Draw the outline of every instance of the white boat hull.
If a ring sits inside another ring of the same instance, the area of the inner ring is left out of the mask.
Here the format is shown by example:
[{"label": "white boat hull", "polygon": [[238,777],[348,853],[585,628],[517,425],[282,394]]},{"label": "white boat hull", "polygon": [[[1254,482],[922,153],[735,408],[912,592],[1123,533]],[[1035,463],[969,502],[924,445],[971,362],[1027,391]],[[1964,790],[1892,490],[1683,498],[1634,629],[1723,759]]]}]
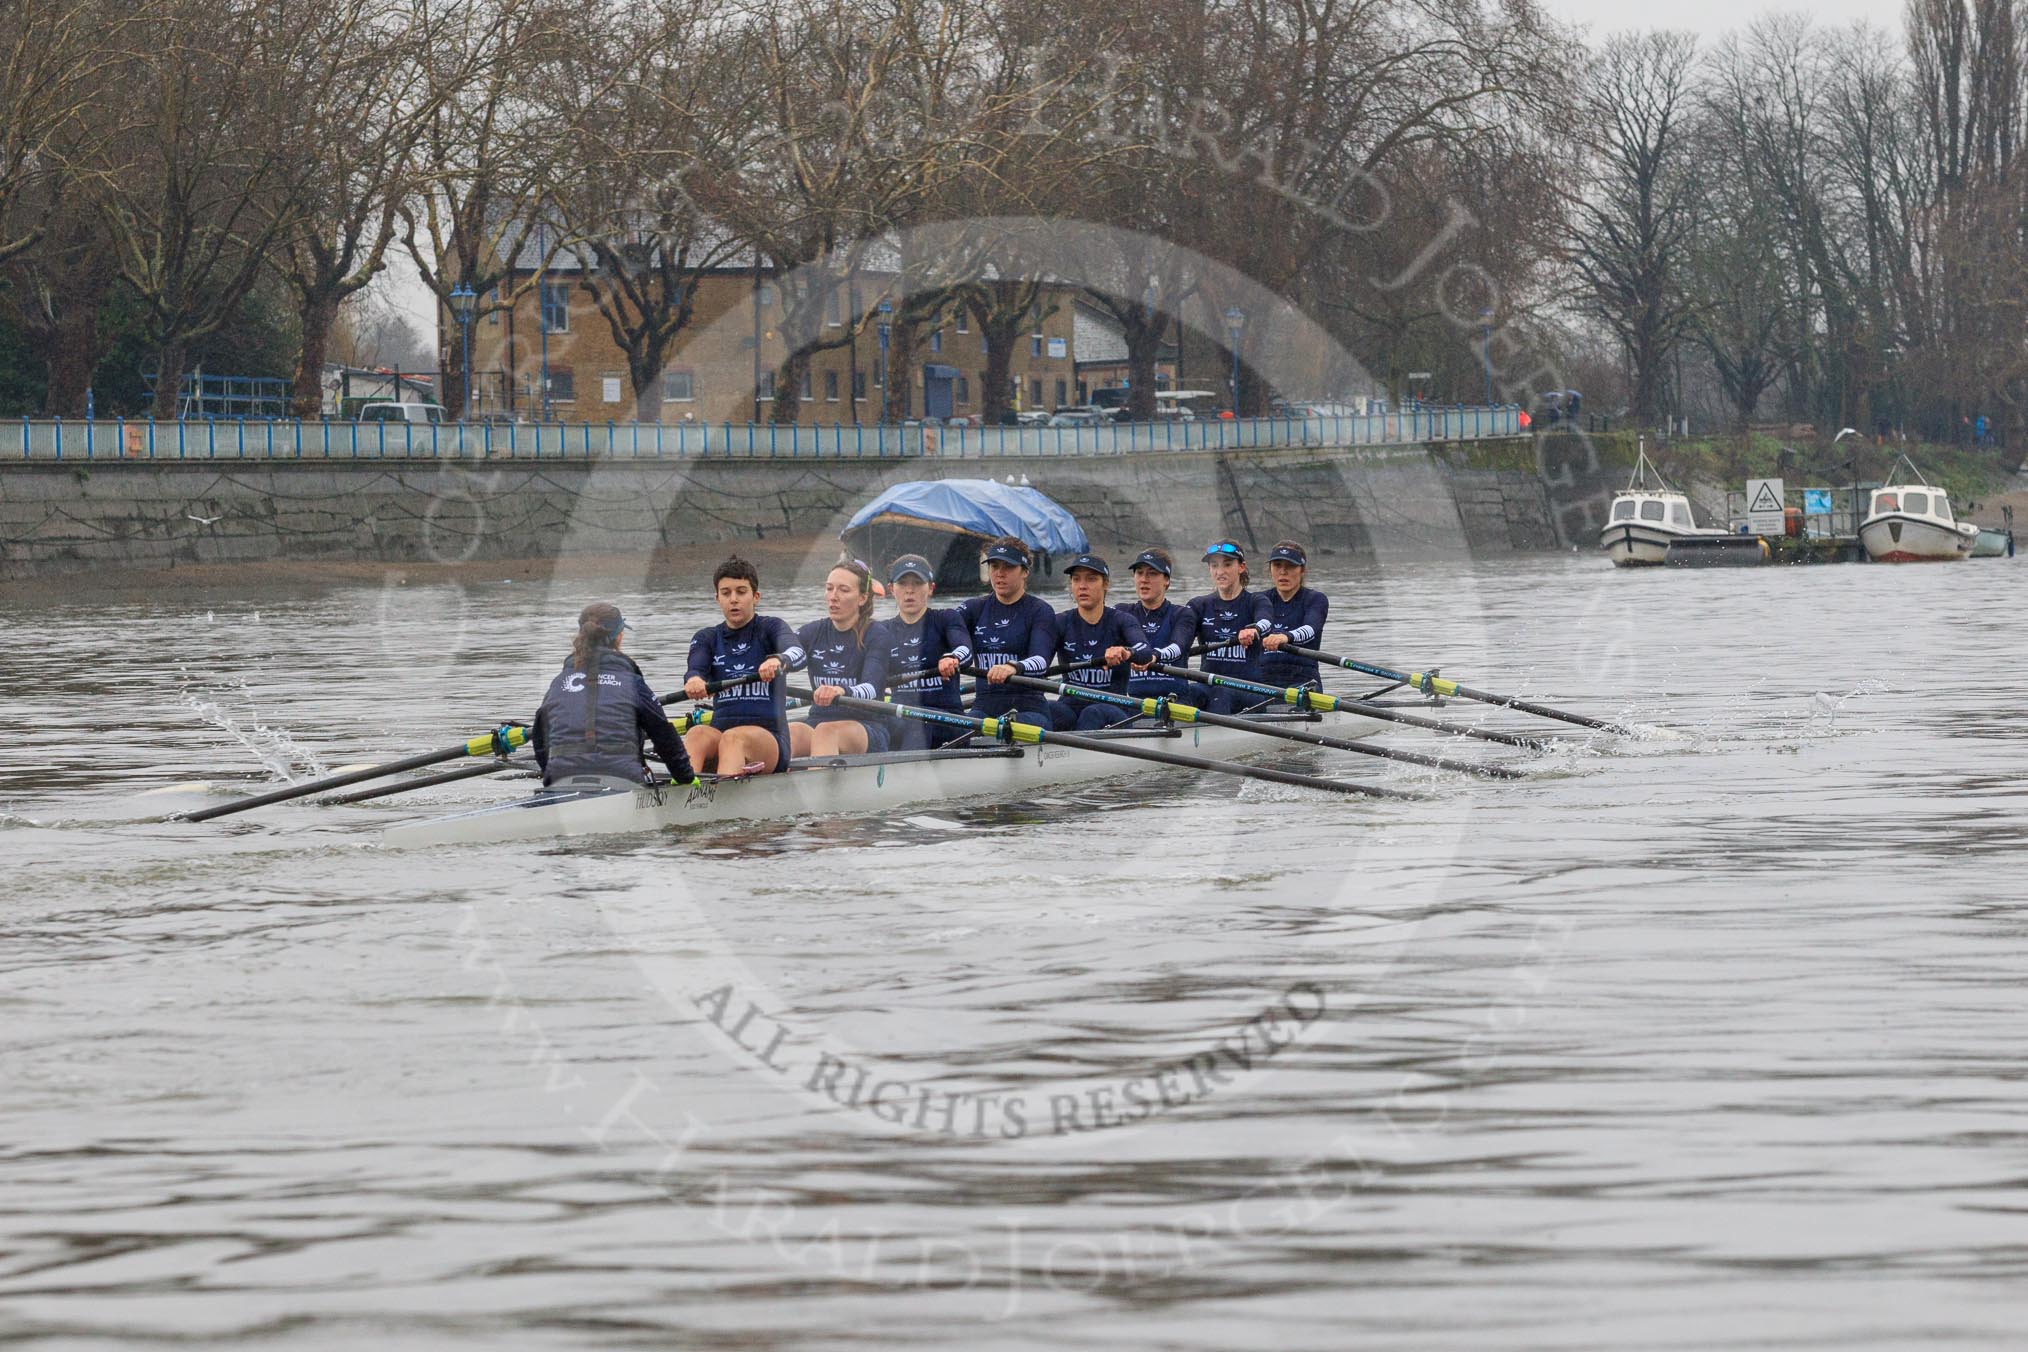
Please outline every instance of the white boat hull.
[{"label": "white boat hull", "polygon": [[1669,544],[1680,539],[1724,535],[1728,532],[1706,529],[1681,530],[1650,522],[1612,522],[1601,530],[1601,545],[1615,566],[1654,566],[1666,563]]},{"label": "white boat hull", "polygon": [[[1163,770],[1132,758],[1046,744],[1008,748],[995,746],[979,751],[847,757],[801,765],[787,773],[705,782],[691,788],[660,785],[586,792],[546,792],[508,804],[390,827],[381,838],[388,848],[414,848],[685,828],[725,821],[818,816],[879,815],[917,804],[979,798],[1017,798],[1061,785]],[[1134,736],[1131,745],[1219,760],[1298,749],[1298,744],[1239,729],[1182,725],[1173,736]],[[1355,714],[1336,714],[1315,723],[1305,720],[1290,724],[1340,737],[1363,737],[1390,725]]]},{"label": "white boat hull", "polygon": [[1902,513],[1888,513],[1866,519],[1860,527],[1859,536],[1862,547],[1870,559],[1877,562],[1955,561],[1969,556],[1978,539],[1978,529],[1962,523],[1956,526]]}]

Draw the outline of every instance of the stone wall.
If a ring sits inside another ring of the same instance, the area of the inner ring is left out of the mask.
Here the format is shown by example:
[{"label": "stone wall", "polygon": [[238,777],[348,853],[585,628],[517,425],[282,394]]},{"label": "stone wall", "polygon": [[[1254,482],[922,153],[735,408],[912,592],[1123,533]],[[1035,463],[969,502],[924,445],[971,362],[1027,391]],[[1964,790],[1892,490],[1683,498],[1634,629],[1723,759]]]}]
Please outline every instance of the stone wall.
[{"label": "stone wall", "polygon": [[1225,534],[1263,548],[1288,535],[1327,555],[1426,557],[1499,554],[1558,546],[1557,519],[1540,474],[1517,468],[1472,468],[1454,454],[1413,447],[980,460],[732,460],[448,463],[126,462],[16,464],[0,469],[0,578],[258,561],[441,561],[629,554],[784,535],[834,536],[854,510],[891,482],[926,477],[1008,477],[1047,492],[1076,514],[1099,549],[1119,554],[1157,542],[1184,549]]}]

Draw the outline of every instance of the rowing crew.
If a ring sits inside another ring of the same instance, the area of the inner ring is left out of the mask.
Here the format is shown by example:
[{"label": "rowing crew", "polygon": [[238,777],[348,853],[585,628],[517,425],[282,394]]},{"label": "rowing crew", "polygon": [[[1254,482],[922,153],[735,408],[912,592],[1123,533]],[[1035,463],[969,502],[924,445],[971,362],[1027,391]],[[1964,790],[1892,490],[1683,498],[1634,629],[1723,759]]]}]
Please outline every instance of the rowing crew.
[{"label": "rowing crew", "polygon": [[[583,775],[645,780],[641,745],[648,741],[678,783],[693,779],[693,767],[727,776],[783,771],[796,759],[937,747],[970,734],[959,726],[858,716],[836,704],[840,696],[878,700],[891,687],[894,703],[965,713],[958,676],[967,667],[983,671],[969,711],[976,718],[1016,714],[1059,730],[1099,728],[1134,716],[1118,705],[1066,697],[1052,699],[1012,678],[1041,676],[1060,663],[1066,682],[1113,694],[1186,700],[1216,712],[1236,713],[1245,698],[1235,689],[1207,689],[1162,673],[1202,646],[1200,668],[1208,674],[1282,686],[1318,686],[1317,663],[1283,649],[1318,646],[1328,614],[1328,598],[1305,585],[1306,551],[1291,540],[1278,543],[1268,556],[1272,587],[1254,593],[1243,548],[1230,539],[1216,542],[1204,552],[1212,590],[1181,605],[1167,599],[1175,563],[1162,548],[1145,549],[1132,563],[1135,600],[1109,606],[1110,566],[1098,554],[1079,554],[1065,569],[1073,606],[1059,613],[1026,590],[1033,560],[1020,540],[1003,536],[984,552],[991,591],[948,609],[931,608],[934,570],[919,554],[897,558],[887,573],[898,613],[876,621],[872,572],[858,561],[840,562],[826,575],[824,616],[795,631],[780,618],[759,614],[760,582],[753,565],[735,556],[716,568],[712,583],[722,622],[697,631],[690,644],[684,697],[713,700],[709,722],[693,724],[679,739],[637,666],[619,651],[628,625],[614,606],[595,602],[582,613],[572,654],[546,692],[530,738],[547,783]],[[785,676],[806,669],[814,688],[808,722],[788,720]]]}]

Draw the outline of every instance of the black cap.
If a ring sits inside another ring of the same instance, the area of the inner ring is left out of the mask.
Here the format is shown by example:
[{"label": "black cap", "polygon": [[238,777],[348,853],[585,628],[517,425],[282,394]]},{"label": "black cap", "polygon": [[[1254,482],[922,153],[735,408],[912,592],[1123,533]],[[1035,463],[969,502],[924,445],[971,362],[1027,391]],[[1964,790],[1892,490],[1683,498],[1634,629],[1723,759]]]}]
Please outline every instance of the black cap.
[{"label": "black cap", "polygon": [[1301,547],[1291,544],[1281,544],[1271,551],[1268,560],[1288,563],[1301,567],[1306,567],[1306,557]]},{"label": "black cap", "polygon": [[1095,554],[1087,553],[1078,555],[1065,566],[1065,574],[1081,568],[1097,573],[1099,576],[1110,579],[1110,569],[1105,559]]},{"label": "black cap", "polygon": [[935,570],[925,557],[917,554],[906,554],[894,560],[890,566],[889,575],[889,583],[898,583],[904,576],[915,575],[926,581],[934,582]]},{"label": "black cap", "polygon": [[1172,576],[1172,571],[1169,565],[1163,562],[1160,555],[1151,550],[1142,552],[1133,562],[1129,570],[1147,567],[1159,572],[1166,577]]},{"label": "black cap", "polygon": [[1001,562],[1023,568],[1030,568],[1031,560],[1026,550],[1004,544],[995,544],[986,551],[983,557],[986,562]]}]

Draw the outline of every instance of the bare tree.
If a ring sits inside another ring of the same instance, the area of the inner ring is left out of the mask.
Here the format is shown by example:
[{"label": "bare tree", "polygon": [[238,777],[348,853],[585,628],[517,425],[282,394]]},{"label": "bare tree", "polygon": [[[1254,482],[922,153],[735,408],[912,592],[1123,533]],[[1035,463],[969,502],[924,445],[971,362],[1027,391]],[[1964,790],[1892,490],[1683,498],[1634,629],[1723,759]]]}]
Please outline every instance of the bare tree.
[{"label": "bare tree", "polygon": [[1630,364],[1633,414],[1646,421],[1663,413],[1668,364],[1689,325],[1690,311],[1681,276],[1684,246],[1695,226],[1698,186],[1690,171],[1689,123],[1697,44],[1689,33],[1657,32],[1612,37],[1587,69],[1583,96],[1595,149],[1588,188],[1575,205],[1570,258],[1584,284],[1583,303],[1620,341]]},{"label": "bare tree", "polygon": [[131,21],[148,9],[93,0],[16,0],[0,8],[0,263],[32,246],[46,227],[62,195],[48,190],[50,176],[80,152],[79,140],[93,124],[85,115],[119,64]]},{"label": "bare tree", "polygon": [[92,184],[123,280],[138,300],[157,363],[154,415],[167,418],[177,412],[189,346],[227,324],[260,276],[278,239],[294,226],[293,167],[305,153],[310,121],[293,82],[297,56],[315,28],[308,0],[270,4],[256,13],[223,14],[210,0],[160,0],[127,26],[132,45],[92,105],[108,129],[94,148]]}]

